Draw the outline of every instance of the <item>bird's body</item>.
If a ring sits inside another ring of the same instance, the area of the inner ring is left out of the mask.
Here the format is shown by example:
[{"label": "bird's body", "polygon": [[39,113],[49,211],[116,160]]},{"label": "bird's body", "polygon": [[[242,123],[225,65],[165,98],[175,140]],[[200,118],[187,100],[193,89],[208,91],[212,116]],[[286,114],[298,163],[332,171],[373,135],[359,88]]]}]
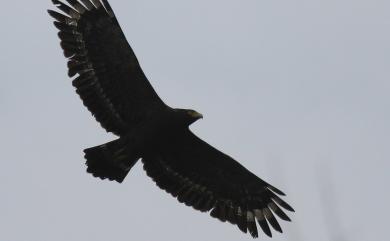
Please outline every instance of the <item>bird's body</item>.
[{"label": "bird's body", "polygon": [[97,177],[122,182],[135,163],[141,159],[146,172],[158,185],[180,201],[201,211],[211,211],[211,216],[236,225],[244,232],[249,231],[254,238],[258,236],[256,221],[265,233],[271,237],[270,225],[277,231],[282,232],[274,214],[285,220],[290,220],[280,207],[293,212],[291,207],[278,196],[285,194],[259,178],[232,158],[209,145],[191,132],[189,126],[203,116],[194,110],[172,108],[165,104],[156,93],[144,74],[133,51],[127,41],[107,0],[67,0],[68,5],[56,0],[51,0],[64,14],[49,10],[49,14],[56,20],[54,24],[60,30],[59,35],[64,54],[68,59],[69,77],[77,76],[72,82],[84,104],[92,113],[101,126],[119,137],[114,141],[84,150],[88,172]]}]

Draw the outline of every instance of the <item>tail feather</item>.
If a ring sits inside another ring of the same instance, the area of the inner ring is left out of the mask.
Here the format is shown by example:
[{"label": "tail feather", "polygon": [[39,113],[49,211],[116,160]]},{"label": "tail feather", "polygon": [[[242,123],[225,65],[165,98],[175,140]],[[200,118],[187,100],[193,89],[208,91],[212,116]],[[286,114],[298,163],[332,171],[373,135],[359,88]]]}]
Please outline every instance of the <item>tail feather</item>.
[{"label": "tail feather", "polygon": [[93,176],[98,177],[102,179],[108,179],[112,181],[114,180],[120,183],[122,182],[130,170],[135,164],[139,158],[131,154],[126,147],[126,143],[120,139],[101,145],[90,148],[84,150],[87,168],[87,172],[92,174]]}]

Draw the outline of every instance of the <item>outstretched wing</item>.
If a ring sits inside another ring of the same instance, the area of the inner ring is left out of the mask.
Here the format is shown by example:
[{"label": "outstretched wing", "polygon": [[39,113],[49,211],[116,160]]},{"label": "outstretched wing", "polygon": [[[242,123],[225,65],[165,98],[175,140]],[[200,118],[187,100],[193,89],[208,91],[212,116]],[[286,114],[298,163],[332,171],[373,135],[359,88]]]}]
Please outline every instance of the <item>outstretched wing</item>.
[{"label": "outstretched wing", "polygon": [[84,104],[107,131],[117,134],[123,133],[129,126],[148,118],[148,114],[155,108],[160,108],[165,105],[158,96],[145,76],[134,53],[129,45],[107,0],[67,0],[68,4],[55,0],[51,0],[63,13],[59,13],[51,10],[47,11],[55,20],[54,25],[61,31],[57,34],[61,40],[61,47],[63,48],[65,57],[69,58],[68,67],[70,77],[78,75],[72,82]]},{"label": "outstretched wing", "polygon": [[158,186],[171,194],[181,202],[196,209],[204,212],[212,210],[210,215],[224,222],[227,221],[238,226],[245,234],[248,230],[253,237],[258,237],[256,220],[261,228],[268,236],[272,236],[268,223],[277,231],[283,232],[274,214],[285,221],[291,221],[280,207],[290,211],[295,211],[277,195],[284,195],[284,193],[259,178],[230,157],[217,150],[196,136],[189,129],[186,133],[182,134],[173,141],[165,144],[157,154],[143,158],[144,168],[149,176],[155,181]]}]

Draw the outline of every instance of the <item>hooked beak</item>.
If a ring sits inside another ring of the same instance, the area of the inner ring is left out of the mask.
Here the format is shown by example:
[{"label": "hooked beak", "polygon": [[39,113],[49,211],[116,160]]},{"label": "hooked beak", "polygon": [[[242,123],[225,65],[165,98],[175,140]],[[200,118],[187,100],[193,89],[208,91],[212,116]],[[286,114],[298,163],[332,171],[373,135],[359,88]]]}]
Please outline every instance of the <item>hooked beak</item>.
[{"label": "hooked beak", "polygon": [[203,115],[202,114],[197,112],[193,112],[192,115],[194,118],[199,119],[203,119]]}]

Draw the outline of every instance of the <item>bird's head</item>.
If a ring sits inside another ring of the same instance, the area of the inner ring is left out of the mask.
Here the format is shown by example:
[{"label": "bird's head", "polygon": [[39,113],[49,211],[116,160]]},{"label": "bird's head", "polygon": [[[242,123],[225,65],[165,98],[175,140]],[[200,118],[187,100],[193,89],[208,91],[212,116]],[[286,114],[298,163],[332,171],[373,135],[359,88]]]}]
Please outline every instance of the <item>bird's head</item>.
[{"label": "bird's head", "polygon": [[181,122],[186,124],[188,126],[195,122],[196,121],[203,118],[203,115],[198,112],[194,110],[188,109],[175,109],[175,111]]}]

